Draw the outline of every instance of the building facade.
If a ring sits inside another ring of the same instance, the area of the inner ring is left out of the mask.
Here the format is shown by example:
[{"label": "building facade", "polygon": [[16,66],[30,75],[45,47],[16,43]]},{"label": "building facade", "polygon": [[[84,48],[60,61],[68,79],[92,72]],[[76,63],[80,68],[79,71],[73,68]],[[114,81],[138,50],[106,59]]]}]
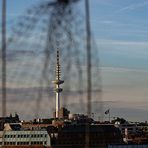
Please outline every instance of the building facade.
[{"label": "building facade", "polygon": [[30,131],[0,131],[0,146],[25,146],[32,145],[32,146],[34,145],[49,146],[51,145],[50,140],[50,138],[47,132],[48,131],[42,130],[38,130],[34,131],[33,129],[33,131],[29,130]]},{"label": "building facade", "polygon": [[[56,129],[50,128],[52,127],[47,128],[47,130],[48,132],[51,138],[51,144],[53,148],[67,148],[65,147],[74,148],[84,148],[86,144],[86,125],[84,124],[77,124],[73,125],[69,125]],[[114,127],[113,125],[90,125],[89,128],[89,140],[90,148],[98,148],[96,147],[103,148],[107,148],[108,144],[112,144],[116,143],[120,144],[123,142],[122,139],[121,133],[119,129]],[[50,135],[51,134],[52,132],[52,135]]]}]

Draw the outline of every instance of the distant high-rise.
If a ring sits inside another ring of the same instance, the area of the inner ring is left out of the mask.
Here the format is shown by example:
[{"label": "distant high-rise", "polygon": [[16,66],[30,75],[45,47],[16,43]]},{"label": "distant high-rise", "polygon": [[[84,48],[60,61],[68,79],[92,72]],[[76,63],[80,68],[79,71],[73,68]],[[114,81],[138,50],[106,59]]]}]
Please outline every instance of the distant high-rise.
[{"label": "distant high-rise", "polygon": [[57,57],[56,72],[56,80],[52,82],[54,83],[52,84],[55,84],[56,100],[56,118],[59,118],[60,102],[60,93],[61,93],[63,89],[61,87],[60,89],[60,84],[63,84],[65,82],[62,80],[60,80],[60,73],[61,75],[60,67],[59,56],[59,52],[57,49]]}]

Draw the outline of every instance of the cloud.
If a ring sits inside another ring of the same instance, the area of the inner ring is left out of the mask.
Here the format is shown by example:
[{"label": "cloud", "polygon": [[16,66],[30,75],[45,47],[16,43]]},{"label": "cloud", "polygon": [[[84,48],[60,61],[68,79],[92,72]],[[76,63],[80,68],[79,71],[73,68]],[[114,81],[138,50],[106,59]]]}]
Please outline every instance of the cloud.
[{"label": "cloud", "polygon": [[101,21],[100,22],[100,23],[105,24],[109,24],[109,25],[114,23],[116,23],[110,20],[103,20]]},{"label": "cloud", "polygon": [[144,41],[133,41],[119,40],[109,40],[103,39],[99,39],[96,41],[100,43],[98,44],[104,44],[117,45],[131,45],[138,46],[136,45],[141,46],[148,46],[148,42]]},{"label": "cloud", "polygon": [[[114,9],[113,12],[112,12],[108,15],[105,17],[112,17],[119,14],[120,13],[127,11],[130,11],[144,7],[148,5],[148,1],[144,1],[140,3],[136,3],[136,2],[132,4],[122,7],[121,8],[121,4],[119,5],[118,5],[117,9]],[[104,19],[104,14],[103,17]],[[114,4],[113,6],[115,6]],[[119,7],[120,5],[120,9]]]},{"label": "cloud", "polygon": [[[95,5],[96,3],[96,7],[98,5],[110,6],[114,6],[115,5],[111,3],[113,2],[108,1],[96,0],[95,1],[95,2],[93,0],[92,3],[94,2]],[[91,5],[91,2],[90,3]]]},{"label": "cloud", "polygon": [[147,59],[148,52],[147,48],[148,50],[148,42],[146,41],[135,41],[119,40],[113,40],[101,39],[97,39],[96,42],[98,46],[101,50],[100,49],[100,53],[104,53],[108,52],[114,54],[114,55],[118,54],[124,56],[126,56],[134,58],[140,58]]},{"label": "cloud", "polygon": [[137,73],[141,73],[145,74],[143,73],[148,74],[148,70],[142,70],[136,69],[132,69],[117,67],[101,67],[101,70],[105,72],[116,72],[114,71],[119,72],[130,72],[128,73],[134,72],[135,74],[135,72]]},{"label": "cloud", "polygon": [[136,4],[138,3],[130,5],[129,5],[120,9],[118,12],[128,11],[137,9],[138,8],[144,7],[144,6],[148,5],[148,1],[144,1],[145,2],[141,3]]}]

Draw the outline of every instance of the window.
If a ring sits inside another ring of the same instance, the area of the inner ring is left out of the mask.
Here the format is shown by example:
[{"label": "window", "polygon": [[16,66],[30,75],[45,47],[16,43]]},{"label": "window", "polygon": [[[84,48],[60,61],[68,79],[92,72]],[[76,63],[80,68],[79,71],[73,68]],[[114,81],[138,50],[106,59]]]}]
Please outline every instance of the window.
[{"label": "window", "polygon": [[31,145],[35,144],[33,143],[35,142],[31,142]]},{"label": "window", "polygon": [[39,145],[40,144],[38,140],[37,145]]},{"label": "window", "polygon": [[34,142],[35,146],[37,143],[38,142]]}]

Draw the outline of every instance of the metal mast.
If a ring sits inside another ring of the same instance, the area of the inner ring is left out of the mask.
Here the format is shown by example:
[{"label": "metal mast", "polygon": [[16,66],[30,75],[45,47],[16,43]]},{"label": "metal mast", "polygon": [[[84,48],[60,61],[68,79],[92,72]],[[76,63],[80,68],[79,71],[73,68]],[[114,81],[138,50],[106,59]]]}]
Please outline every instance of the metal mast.
[{"label": "metal mast", "polygon": [[59,118],[60,102],[60,91],[61,93],[63,89],[59,87],[61,86],[60,85],[64,83],[64,81],[62,80],[60,80],[60,73],[61,75],[60,67],[59,56],[59,52],[57,49],[57,57],[56,72],[56,80],[52,82],[55,84],[56,99],[56,118]]},{"label": "metal mast", "polygon": [[2,116],[6,116],[6,0],[3,0],[2,3]]},{"label": "metal mast", "polygon": [[87,105],[87,113],[90,118],[91,115],[91,93],[92,89],[91,74],[91,34],[90,25],[90,21],[89,6],[89,0],[85,0],[86,17],[86,42],[87,58],[87,102],[88,100]]},{"label": "metal mast", "polygon": [[[86,42],[87,58],[87,114],[90,119],[91,116],[91,107],[92,87],[91,74],[92,76],[91,71],[91,36],[90,21],[89,5],[89,0],[85,0],[85,7],[86,17],[85,15],[86,19]],[[90,132],[89,127],[89,123],[87,123],[86,126],[85,140],[86,142],[85,148],[89,148],[90,146],[90,136],[89,138],[90,133],[89,130]]]}]

